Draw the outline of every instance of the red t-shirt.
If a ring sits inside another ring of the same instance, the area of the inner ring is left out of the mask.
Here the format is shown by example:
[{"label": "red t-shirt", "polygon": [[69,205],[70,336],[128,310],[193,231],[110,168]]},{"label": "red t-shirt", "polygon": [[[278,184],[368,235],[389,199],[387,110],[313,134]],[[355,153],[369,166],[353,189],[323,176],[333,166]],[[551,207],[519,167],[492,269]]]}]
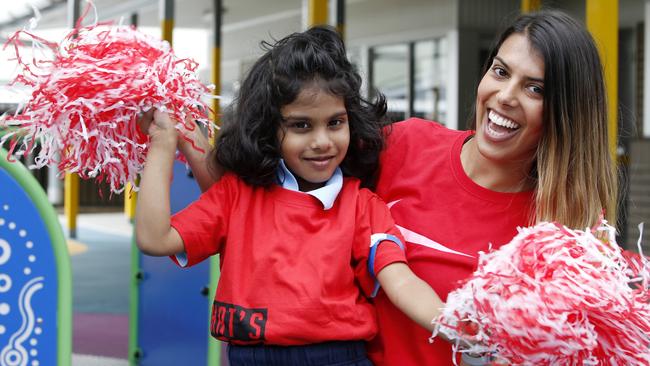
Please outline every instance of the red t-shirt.
[{"label": "red t-shirt", "polygon": [[[495,248],[510,241],[516,233],[516,227],[527,225],[532,199],[532,192],[514,193],[499,193],[484,188],[474,183],[465,173],[460,161],[460,153],[463,143],[471,136],[471,132],[451,130],[433,122],[417,119],[410,120],[394,124],[381,160],[381,169],[377,192],[388,204],[396,224],[400,226],[406,240],[406,257],[413,272],[430,285],[444,301],[450,291],[458,287],[458,281],[469,277],[476,267],[478,251],[485,251],[491,243]],[[380,292],[375,301],[379,318],[379,336],[370,343],[370,357],[376,365],[452,365],[452,353],[450,344],[437,338],[432,345],[428,342],[431,333],[419,326],[392,305],[384,293]]]},{"label": "red t-shirt", "polygon": [[[182,237],[189,266],[220,253],[221,275],[214,301],[210,332],[218,339],[239,344],[299,345],[336,340],[369,340],[377,333],[376,312],[363,293],[370,294],[375,283],[367,268],[371,234],[386,233],[401,237],[384,202],[367,189],[360,189],[358,179],[345,178],[340,192],[332,208],[325,211],[320,201],[310,195],[273,186],[268,189],[251,187],[232,174],[227,174],[194,203],[172,217],[172,225]],[[396,244],[381,244],[374,266],[376,274],[387,264],[405,261],[403,252]]]}]

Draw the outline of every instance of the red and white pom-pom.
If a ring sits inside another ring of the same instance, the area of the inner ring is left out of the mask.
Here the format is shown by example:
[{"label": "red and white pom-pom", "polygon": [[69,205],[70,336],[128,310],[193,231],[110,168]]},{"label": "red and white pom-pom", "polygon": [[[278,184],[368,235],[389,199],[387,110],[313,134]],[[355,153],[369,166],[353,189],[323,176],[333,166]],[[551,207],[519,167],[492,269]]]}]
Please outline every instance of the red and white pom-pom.
[{"label": "red and white pom-pom", "polygon": [[[197,128],[194,123],[184,122],[195,120],[209,127],[208,116],[209,107],[201,98],[210,94],[210,89],[201,83],[196,75],[197,63],[190,59],[180,59],[175,56],[169,43],[144,34],[131,27],[105,24],[97,24],[72,30],[60,44],[51,43],[24,30],[14,33],[5,46],[13,45],[22,73],[13,81],[32,88],[31,98],[18,114],[6,118],[5,125],[17,127],[15,131],[3,137],[3,143],[9,138],[14,138],[10,147],[10,155],[18,156],[30,153],[35,153],[33,168],[56,165],[60,172],[73,172],[86,179],[92,178],[109,183],[112,192],[120,193],[128,181],[135,186],[136,175],[142,171],[147,149],[148,137],[139,130],[136,123],[139,113],[155,108],[167,111],[180,122],[176,128],[182,131]],[[33,60],[33,64],[25,62],[19,52],[25,35],[37,46],[51,49],[52,58],[48,60]]]},{"label": "red and white pom-pom", "polygon": [[458,342],[472,344],[461,352],[477,353],[490,352],[514,365],[650,365],[650,291],[648,287],[650,277],[648,261],[640,255],[630,262],[615,243],[615,229],[604,222],[598,229],[585,231],[571,230],[555,223],[542,223],[530,228],[521,229],[512,241],[493,252],[480,254],[478,269],[462,287],[449,294],[446,306],[438,319],[434,336],[441,333]]}]

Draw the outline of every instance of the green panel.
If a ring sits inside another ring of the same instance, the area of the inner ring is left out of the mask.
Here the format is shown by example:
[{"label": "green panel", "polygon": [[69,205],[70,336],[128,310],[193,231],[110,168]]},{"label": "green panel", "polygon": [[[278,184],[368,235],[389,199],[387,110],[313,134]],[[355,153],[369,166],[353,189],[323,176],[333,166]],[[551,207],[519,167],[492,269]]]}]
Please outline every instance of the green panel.
[{"label": "green panel", "polygon": [[135,237],[135,228],[132,236],[131,255],[131,274],[130,297],[129,328],[129,335],[128,356],[129,364],[132,366],[138,365],[138,360],[141,354],[141,351],[138,346],[138,318],[139,314],[138,310],[139,302],[139,283],[141,279],[141,272],[139,260],[140,256],[140,253],[137,247]]}]

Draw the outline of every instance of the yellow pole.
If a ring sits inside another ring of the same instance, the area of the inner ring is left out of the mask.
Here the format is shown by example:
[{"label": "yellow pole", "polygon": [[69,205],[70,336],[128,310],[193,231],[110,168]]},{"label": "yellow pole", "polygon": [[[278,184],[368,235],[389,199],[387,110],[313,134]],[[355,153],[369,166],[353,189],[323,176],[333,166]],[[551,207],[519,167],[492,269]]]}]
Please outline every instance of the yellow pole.
[{"label": "yellow pole", "polygon": [[132,221],[135,216],[136,204],[137,196],[137,192],[133,190],[133,186],[131,183],[127,183],[126,187],[124,191],[124,213],[128,220]]},{"label": "yellow pole", "polygon": [[541,6],[542,0],[522,0],[521,3],[521,12],[523,13],[527,13],[535,11],[540,10]]},{"label": "yellow pole", "polygon": [[[214,16],[213,21],[213,44],[211,81],[215,87],[214,94],[219,96],[221,88],[221,49],[222,19],[223,11],[222,0],[213,0],[213,12]],[[213,255],[210,259],[209,280],[209,294],[207,310],[208,319],[211,315],[212,305],[220,275],[220,269],[219,258]],[[208,339],[208,352],[207,357],[208,365],[212,365],[216,366],[221,365],[220,361],[221,357],[222,343],[216,340],[206,331],[206,336]],[[219,99],[214,99],[212,103],[213,114],[212,117],[214,123],[220,126],[220,110]],[[215,134],[213,134],[211,143],[214,144]]]},{"label": "yellow pole", "polygon": [[173,33],[174,23],[174,19],[172,18],[166,18],[161,21],[162,37],[162,39],[168,41],[170,45],[172,45]]},{"label": "yellow pole", "polygon": [[[79,178],[77,174],[73,173],[66,173],[64,180],[64,214],[66,218],[66,224],[68,231],[69,238],[76,238],[77,234],[76,230],[77,226],[77,217],[79,209]],[[70,28],[74,28],[80,16],[80,0],[68,0],[68,23]]]},{"label": "yellow pole", "polygon": [[160,0],[161,12],[161,29],[162,33],[161,35],[162,39],[168,41],[170,45],[172,44],[174,23],[174,0]]},{"label": "yellow pole", "polygon": [[308,26],[323,25],[328,24],[328,0],[308,0]]},{"label": "yellow pole", "polygon": [[[214,88],[213,94],[217,96],[220,94],[221,87],[220,89],[221,72],[220,68],[221,56],[220,44],[215,44],[213,51],[212,58],[213,62],[212,69],[212,73],[211,77]],[[217,126],[221,126],[220,115],[220,108],[219,99],[214,99],[212,103],[212,107],[213,111],[212,119]],[[215,137],[213,134],[213,138]]]},{"label": "yellow pole", "polygon": [[346,12],[345,6],[346,0],[335,0],[336,7],[335,18],[336,28],[342,39],[345,39],[345,16]]},{"label": "yellow pole", "polygon": [[617,98],[618,86],[618,13],[619,8],[618,0],[586,0],[586,23],[587,27],[596,41],[600,56],[603,63],[605,82],[607,90],[608,116],[609,144],[610,153],[613,161],[616,161],[617,137],[617,120],[618,102]]},{"label": "yellow pole", "polygon": [[79,178],[77,174],[73,173],[66,173],[64,180],[64,212],[66,219],[66,226],[67,226],[70,238],[77,238],[76,228],[79,203]]},{"label": "yellow pole", "polygon": [[[133,187],[131,183],[127,183],[124,192],[124,213],[127,219],[132,222],[134,220],[136,207],[137,197],[137,192],[133,190]],[[131,25],[137,28],[138,24],[138,14],[134,13],[131,17]]]}]

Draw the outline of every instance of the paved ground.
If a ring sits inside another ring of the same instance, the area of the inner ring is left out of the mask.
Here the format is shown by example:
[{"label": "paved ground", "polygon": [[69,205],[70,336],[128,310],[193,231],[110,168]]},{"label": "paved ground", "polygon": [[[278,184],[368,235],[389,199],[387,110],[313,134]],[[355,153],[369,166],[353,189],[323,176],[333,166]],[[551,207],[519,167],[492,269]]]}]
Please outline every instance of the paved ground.
[{"label": "paved ground", "polygon": [[[77,220],[77,237],[68,241],[70,251],[73,279],[73,366],[128,366],[128,328],[130,259],[132,227],[121,211],[116,213],[80,214]],[[62,216],[61,221],[65,231],[65,222]]]},{"label": "paved ground", "polygon": [[126,360],[106,357],[98,356],[77,354],[73,354],[72,359],[72,366],[128,366],[128,362]]}]

